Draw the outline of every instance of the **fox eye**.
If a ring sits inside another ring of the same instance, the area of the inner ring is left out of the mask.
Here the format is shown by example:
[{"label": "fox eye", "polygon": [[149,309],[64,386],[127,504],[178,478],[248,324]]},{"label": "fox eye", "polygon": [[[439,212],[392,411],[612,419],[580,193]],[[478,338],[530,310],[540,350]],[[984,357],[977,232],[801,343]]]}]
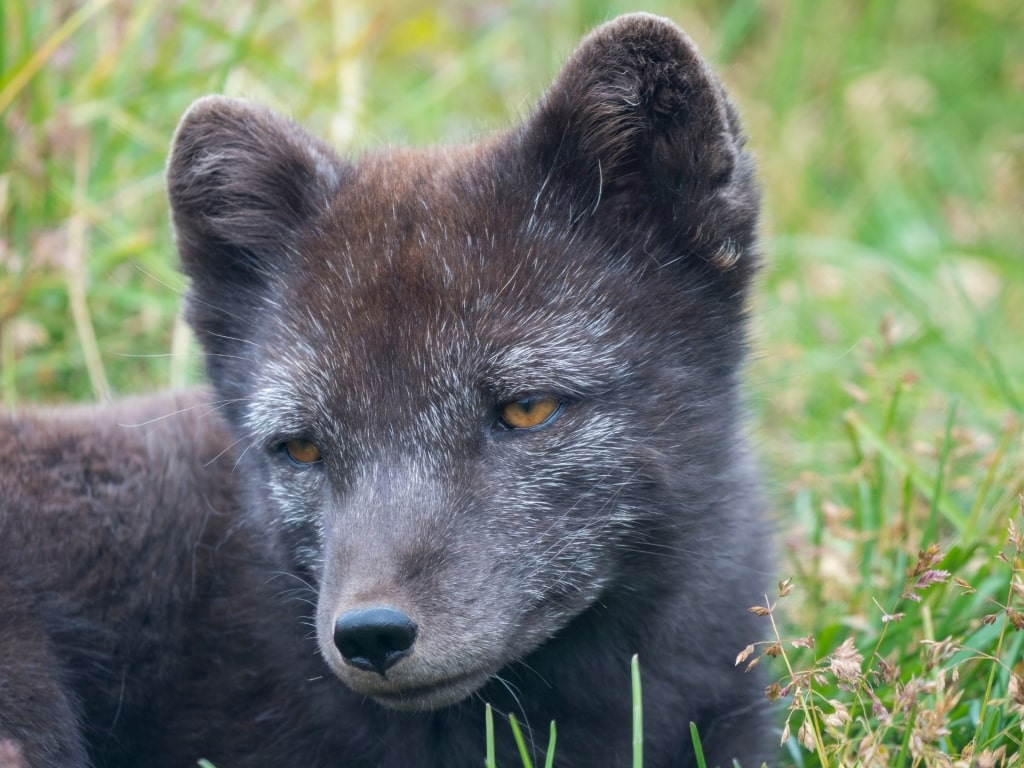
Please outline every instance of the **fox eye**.
[{"label": "fox eye", "polygon": [[529,429],[541,426],[547,422],[558,412],[562,403],[557,397],[535,397],[502,404],[499,409],[499,424],[506,429]]},{"label": "fox eye", "polygon": [[321,454],[317,445],[313,442],[309,440],[301,438],[294,438],[281,443],[281,449],[285,454],[294,464],[302,466],[308,466],[316,463],[321,460]]}]

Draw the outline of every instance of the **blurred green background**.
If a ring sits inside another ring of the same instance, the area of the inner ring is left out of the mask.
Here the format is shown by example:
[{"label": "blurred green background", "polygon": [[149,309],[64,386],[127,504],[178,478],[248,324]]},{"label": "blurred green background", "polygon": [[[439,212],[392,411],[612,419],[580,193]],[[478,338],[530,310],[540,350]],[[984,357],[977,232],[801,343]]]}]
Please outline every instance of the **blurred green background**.
[{"label": "blurred green background", "polygon": [[[935,604],[927,619],[964,638],[976,630],[979,612],[1004,583],[980,553],[996,551],[1023,484],[1024,342],[1024,10],[1008,0],[723,2],[512,2],[368,3],[322,0],[255,2],[5,0],[0,11],[0,387],[4,404],[88,399],[182,384],[200,377],[193,346],[175,317],[183,281],[176,271],[162,179],[163,164],[176,121],[194,98],[213,91],[246,96],[273,104],[350,154],[376,145],[466,141],[524,116],[586,30],[624,11],[646,10],[670,17],[688,30],[720,73],[743,114],[765,191],[764,235],[768,260],[755,303],[754,358],[748,375],[756,434],[780,523],[783,571],[805,581],[805,598],[789,609],[790,624],[816,634],[820,658],[850,630],[869,643],[885,635],[877,624],[878,604],[897,599],[917,548],[939,541],[964,578],[992,583],[970,606]],[[959,717],[963,732],[982,733],[968,707]],[[909,628],[896,636],[910,644],[918,636]],[[963,701],[987,701],[976,691]]]}]

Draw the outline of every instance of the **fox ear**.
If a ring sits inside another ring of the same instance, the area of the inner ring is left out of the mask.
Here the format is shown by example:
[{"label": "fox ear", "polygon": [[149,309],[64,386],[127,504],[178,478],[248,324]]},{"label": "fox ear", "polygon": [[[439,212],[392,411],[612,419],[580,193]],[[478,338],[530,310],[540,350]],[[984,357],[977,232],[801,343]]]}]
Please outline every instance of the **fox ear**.
[{"label": "fox ear", "polygon": [[694,255],[720,272],[731,270],[754,242],[759,201],[750,159],[743,151],[744,138],[735,113],[722,88],[690,39],[670,21],[646,14],[630,14],[603,25],[586,37],[561,71],[525,128],[524,143],[541,164],[537,171],[554,189],[546,190],[546,203],[581,216],[592,212],[617,240],[627,233],[653,235],[671,251],[666,258]]},{"label": "fox ear", "polygon": [[167,183],[179,253],[183,269],[201,289],[250,288],[264,284],[268,278],[286,266],[287,247],[301,226],[325,208],[338,186],[344,167],[333,151],[292,122],[265,108],[246,101],[211,95],[195,102],[182,118],[176,133],[168,164]]},{"label": "fox ear", "polygon": [[277,278],[290,270],[296,239],[310,228],[310,221],[327,208],[347,168],[333,151],[290,121],[265,108],[239,100],[213,96],[198,100],[183,117],[175,137],[167,169],[167,183],[181,266],[191,283],[185,299],[185,316],[206,351],[206,364],[211,380],[218,385],[237,379],[236,362],[250,354],[245,345],[254,333],[252,308],[271,297]]}]

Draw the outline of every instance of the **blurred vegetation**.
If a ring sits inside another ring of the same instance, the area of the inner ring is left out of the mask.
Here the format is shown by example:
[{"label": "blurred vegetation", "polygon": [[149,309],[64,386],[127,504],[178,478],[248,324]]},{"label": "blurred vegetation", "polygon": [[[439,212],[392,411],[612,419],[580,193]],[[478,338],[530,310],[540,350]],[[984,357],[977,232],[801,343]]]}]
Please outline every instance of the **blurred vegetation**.
[{"label": "blurred vegetation", "polygon": [[[1005,0],[864,3],[746,0],[671,3],[653,0],[643,7],[680,22],[714,62],[742,111],[765,189],[766,267],[756,304],[755,359],[749,374],[759,444],[773,489],[785,575],[794,575],[778,619],[784,660],[764,661],[781,681],[780,724],[793,705],[785,760],[795,765],[1020,765],[1022,638],[1013,620],[1024,601],[1024,573],[1007,522],[1016,517],[1024,479],[1024,226],[1024,10]],[[349,153],[375,145],[464,141],[523,116],[586,29],[635,6],[619,2],[393,2],[382,4],[321,0],[218,2],[135,0],[6,0],[0,7],[0,388],[5,404],[94,398],[197,380],[196,355],[176,318],[179,290],[162,181],[163,163],[176,122],[191,101],[208,91],[244,95],[275,105]],[[850,675],[849,637],[858,650],[861,675]],[[918,586],[922,572],[947,574]]]}]

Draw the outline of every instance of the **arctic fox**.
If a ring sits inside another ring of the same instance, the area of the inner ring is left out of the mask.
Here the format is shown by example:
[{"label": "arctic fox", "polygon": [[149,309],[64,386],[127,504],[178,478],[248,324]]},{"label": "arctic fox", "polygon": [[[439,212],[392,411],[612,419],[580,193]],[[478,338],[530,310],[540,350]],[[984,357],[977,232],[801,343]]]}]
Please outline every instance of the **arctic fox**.
[{"label": "arctic fox", "polygon": [[[759,676],[733,667],[736,654],[760,632],[749,612],[772,569],[763,500],[744,434],[740,376],[746,348],[746,298],[758,264],[758,193],[735,111],[689,39],[668,21],[642,14],[621,17],[588,35],[524,124],[469,146],[375,152],[352,162],[265,107],[219,96],[201,99],[185,115],[174,139],[166,178],[182,267],[190,282],[184,309],[205,353],[210,389],[83,407],[7,414],[0,424],[0,762],[18,766],[188,766],[203,758],[228,766],[475,767],[483,758],[485,704],[522,722],[534,761],[542,760],[550,721],[557,722],[556,766],[631,765],[630,658],[638,654],[643,684],[645,767],[695,766],[689,723],[696,723],[709,765],[761,765],[774,739]],[[498,722],[496,747],[501,767],[520,764],[510,729]]]}]

